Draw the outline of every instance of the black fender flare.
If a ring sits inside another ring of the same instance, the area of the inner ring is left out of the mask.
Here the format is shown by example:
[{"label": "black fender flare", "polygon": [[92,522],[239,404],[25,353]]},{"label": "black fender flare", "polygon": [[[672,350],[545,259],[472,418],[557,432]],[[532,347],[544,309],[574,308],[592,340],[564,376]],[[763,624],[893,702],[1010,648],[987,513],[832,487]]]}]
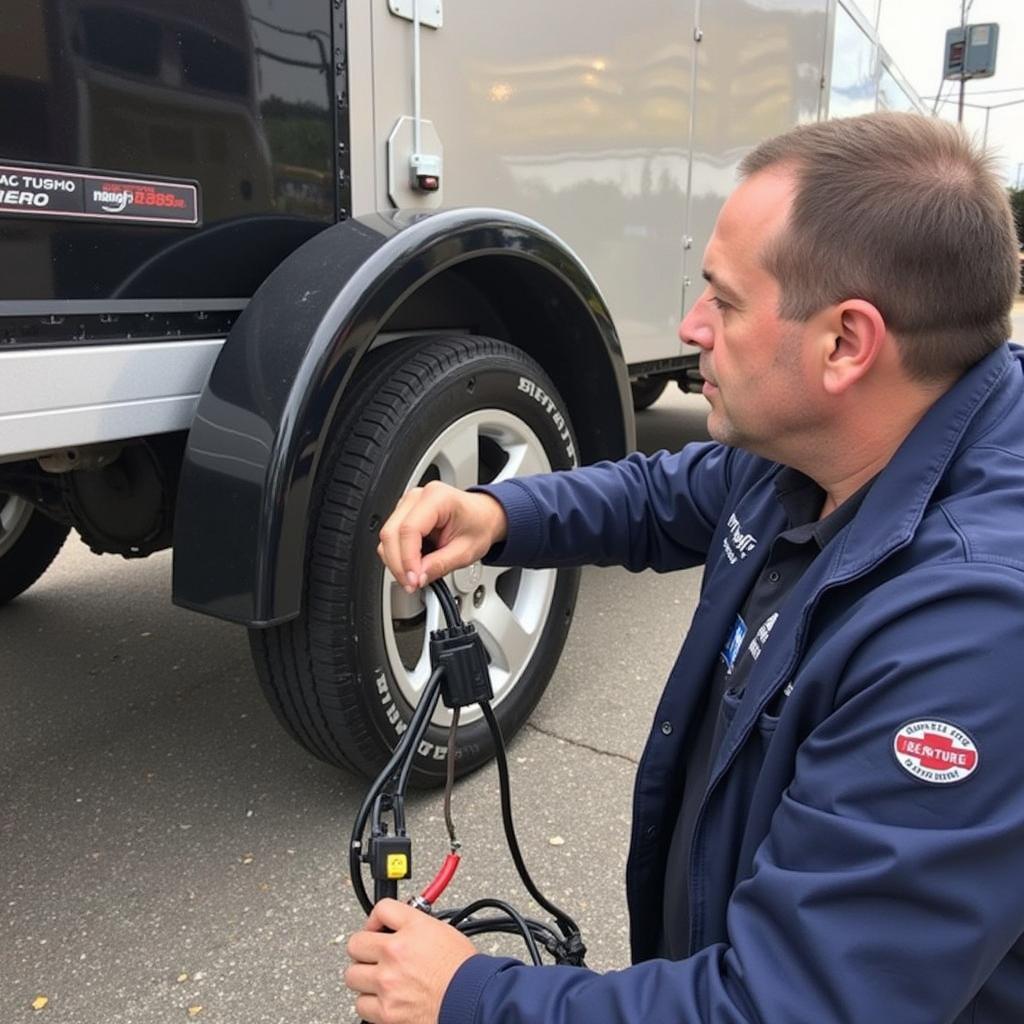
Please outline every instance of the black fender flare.
[{"label": "black fender flare", "polygon": [[467,293],[496,304],[496,321],[515,344],[518,334],[555,380],[574,420],[582,461],[619,457],[635,446],[626,367],[611,317],[594,281],[572,251],[542,226],[517,214],[492,209],[463,209],[424,214],[396,212],[346,220],[322,231],[285,259],[262,284],[236,322],[222,348],[198,404],[182,464],[174,526],[173,600],[180,605],[255,627],[282,623],[300,612],[309,504],[319,459],[339,402],[360,359],[420,288],[450,271],[466,284]]}]

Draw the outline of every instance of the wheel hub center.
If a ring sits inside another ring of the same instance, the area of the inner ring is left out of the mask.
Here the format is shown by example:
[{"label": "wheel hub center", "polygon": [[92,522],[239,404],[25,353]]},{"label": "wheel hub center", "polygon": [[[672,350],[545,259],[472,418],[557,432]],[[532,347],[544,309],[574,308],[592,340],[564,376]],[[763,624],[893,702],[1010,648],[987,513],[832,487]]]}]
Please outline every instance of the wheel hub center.
[{"label": "wheel hub center", "polygon": [[476,561],[470,565],[459,569],[452,574],[452,580],[457,591],[464,595],[472,594],[481,583],[483,576],[482,562]]}]

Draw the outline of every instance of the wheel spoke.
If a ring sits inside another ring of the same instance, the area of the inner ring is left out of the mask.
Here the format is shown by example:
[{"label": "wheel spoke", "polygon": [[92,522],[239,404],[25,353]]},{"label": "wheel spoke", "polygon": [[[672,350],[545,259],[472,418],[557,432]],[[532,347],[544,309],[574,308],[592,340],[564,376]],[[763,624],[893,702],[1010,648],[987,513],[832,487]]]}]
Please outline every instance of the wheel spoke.
[{"label": "wheel spoke", "polygon": [[390,617],[396,620],[407,620],[415,618],[423,612],[423,599],[420,590],[409,595],[392,577],[389,591]]},{"label": "wheel spoke", "polygon": [[519,443],[504,447],[509,459],[492,482],[497,483],[514,477],[546,472],[550,470],[550,465],[543,460],[542,455],[533,446],[523,443]]},{"label": "wheel spoke", "polygon": [[29,502],[17,496],[4,493],[0,495],[0,556],[4,555],[17,541],[26,528],[29,520],[33,514],[33,508]]},{"label": "wheel spoke", "polygon": [[410,684],[417,699],[428,681],[431,671],[429,652],[429,638],[431,631],[438,629],[442,625],[440,606],[431,593],[426,600],[426,617],[423,629],[421,651],[414,668],[407,671]]},{"label": "wheel spoke", "polygon": [[488,565],[481,563],[480,569],[481,573],[480,585],[483,586],[488,594],[494,593],[497,581],[502,575],[510,571],[509,567]]},{"label": "wheel spoke", "polygon": [[468,423],[447,435],[443,445],[435,455],[434,460],[440,470],[442,480],[453,486],[463,489],[479,484],[479,430],[475,423]]},{"label": "wheel spoke", "polygon": [[493,591],[475,612],[473,619],[495,666],[512,674],[526,662],[533,638],[522,626],[511,610]]}]

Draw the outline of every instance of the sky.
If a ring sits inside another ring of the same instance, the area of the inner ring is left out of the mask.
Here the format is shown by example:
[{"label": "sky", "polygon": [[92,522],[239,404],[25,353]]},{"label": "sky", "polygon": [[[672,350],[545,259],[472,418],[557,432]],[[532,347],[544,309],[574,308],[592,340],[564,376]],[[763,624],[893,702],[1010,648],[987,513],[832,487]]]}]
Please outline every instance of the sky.
[{"label": "sky", "polygon": [[[1019,100],[1017,105],[991,110],[989,114],[988,144],[996,153],[1008,184],[1024,183],[1024,2],[1020,0],[974,0],[969,3],[968,24],[997,22],[1000,31],[995,76],[967,81],[965,103],[987,106]],[[931,107],[940,87],[946,29],[960,24],[961,0],[881,0],[879,31],[882,43],[909,82]],[[956,121],[959,82],[943,82],[942,95],[954,102],[939,104],[940,115]],[[965,106],[964,125],[981,140],[985,122],[985,110]]]}]

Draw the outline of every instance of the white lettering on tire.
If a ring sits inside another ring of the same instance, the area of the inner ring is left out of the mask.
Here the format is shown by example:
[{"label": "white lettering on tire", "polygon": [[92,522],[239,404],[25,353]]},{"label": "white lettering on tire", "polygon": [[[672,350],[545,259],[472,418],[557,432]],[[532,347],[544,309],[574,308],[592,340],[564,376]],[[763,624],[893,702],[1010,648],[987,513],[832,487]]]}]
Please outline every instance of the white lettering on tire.
[{"label": "white lettering on tire", "polygon": [[[387,719],[394,729],[396,737],[400,737],[406,730],[409,725],[402,717],[391,693],[387,673],[378,667],[375,677],[376,688]],[[446,759],[448,750],[447,745],[434,744],[424,739],[418,744],[417,753],[421,758],[428,758],[434,761],[442,761]],[[459,746],[456,751],[456,760],[467,754],[475,754],[478,750],[477,744]]]},{"label": "white lettering on tire", "polygon": [[566,454],[572,466],[576,466],[576,454],[569,429],[564,417],[548,394],[532,380],[524,376],[520,376],[518,390],[534,398],[550,416],[565,447]]}]

